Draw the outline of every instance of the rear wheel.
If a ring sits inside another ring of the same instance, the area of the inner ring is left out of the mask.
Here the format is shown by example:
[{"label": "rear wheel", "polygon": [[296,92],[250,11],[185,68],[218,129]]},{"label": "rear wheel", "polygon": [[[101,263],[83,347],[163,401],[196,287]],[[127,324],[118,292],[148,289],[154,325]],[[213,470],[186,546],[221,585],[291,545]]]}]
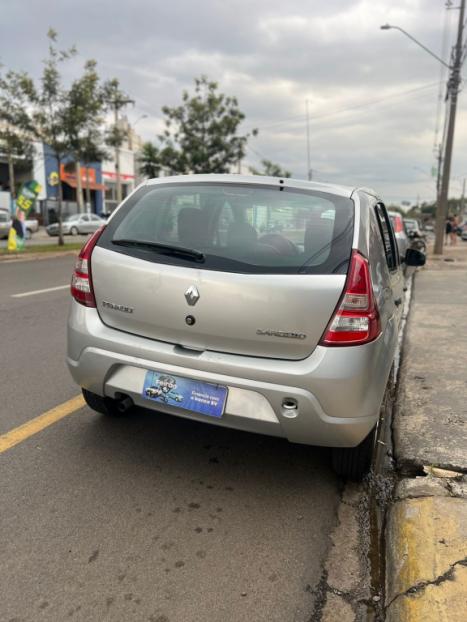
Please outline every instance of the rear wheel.
[{"label": "rear wheel", "polygon": [[93,393],[85,389],[82,389],[82,393],[87,405],[93,410],[107,416],[114,417],[122,416],[122,413],[118,410],[116,400],[107,397],[103,397]]},{"label": "rear wheel", "polygon": [[376,425],[366,438],[358,446],[351,448],[332,448],[332,462],[333,470],[339,475],[346,479],[354,481],[360,481],[366,475],[369,470],[371,465],[374,448],[376,441],[376,432],[377,428]]}]

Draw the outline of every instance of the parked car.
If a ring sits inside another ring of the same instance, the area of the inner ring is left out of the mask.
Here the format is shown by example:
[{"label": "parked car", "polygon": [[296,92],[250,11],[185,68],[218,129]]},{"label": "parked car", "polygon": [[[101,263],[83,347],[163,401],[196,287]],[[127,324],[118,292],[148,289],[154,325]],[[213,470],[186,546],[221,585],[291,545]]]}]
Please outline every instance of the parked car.
[{"label": "parked car", "polygon": [[26,233],[26,239],[30,239],[34,233],[37,233],[39,229],[39,224],[38,220],[33,218],[30,218],[25,220]]},{"label": "parked car", "polygon": [[417,219],[403,218],[403,222],[405,227],[406,233],[408,234],[413,232],[419,235],[422,235],[422,230],[420,224]]},{"label": "parked car", "polygon": [[[381,200],[369,191],[288,179],[232,175],[192,175],[149,180],[121,204],[104,228],[93,234],[81,251],[71,280],[72,303],[68,321],[67,363],[90,408],[109,416],[130,409],[132,405],[243,430],[288,438],[290,442],[332,447],[333,466],[339,474],[357,480],[369,468],[381,408],[396,349],[402,310],[404,280],[388,213]],[[302,221],[303,227],[272,234],[258,231],[262,213],[285,213],[291,222]],[[152,399],[155,376],[170,376],[174,388],[183,399],[178,403],[164,403]],[[424,255],[408,250],[405,260],[408,265],[423,265]],[[222,242],[218,230],[230,222]]]},{"label": "parked car", "polygon": [[393,228],[396,240],[400,258],[403,260],[405,256],[407,250],[409,246],[409,241],[407,233],[404,226],[404,221],[402,215],[397,212],[390,211],[389,215]]},{"label": "parked car", "polygon": [[427,249],[426,242],[426,235],[424,231],[422,231],[419,221],[415,219],[410,219],[404,218],[404,224],[407,235],[409,242],[409,247],[414,248],[423,252],[425,254]]},{"label": "parked car", "polygon": [[[64,219],[62,223],[62,230],[64,235],[73,235],[95,233],[106,221],[95,214],[75,214]],[[50,236],[54,236],[58,235],[59,229],[58,223],[54,223],[47,226],[46,231]]]},{"label": "parked car", "polygon": [[461,234],[461,238],[463,241],[467,241],[467,229],[463,229]]},{"label": "parked car", "polygon": [[[12,220],[10,212],[8,210],[0,209],[0,238],[7,239],[12,224]],[[39,227],[39,222],[35,219],[25,219],[26,236],[25,234],[26,239],[31,238],[32,234],[38,231]]]},{"label": "parked car", "polygon": [[8,238],[9,231],[11,227],[12,223],[10,212],[6,210],[0,209],[0,239],[4,239]]}]

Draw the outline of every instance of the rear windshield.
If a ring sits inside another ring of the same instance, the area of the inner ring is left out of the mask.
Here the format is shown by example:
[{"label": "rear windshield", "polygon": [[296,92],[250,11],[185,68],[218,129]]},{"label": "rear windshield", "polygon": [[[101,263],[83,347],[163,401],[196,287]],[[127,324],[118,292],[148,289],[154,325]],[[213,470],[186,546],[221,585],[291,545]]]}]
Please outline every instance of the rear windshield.
[{"label": "rear windshield", "polygon": [[[305,273],[322,274],[345,273],[351,252],[354,210],[352,200],[326,193],[249,184],[183,183],[144,186],[131,197],[115,215],[100,238],[98,245],[122,253],[150,261],[220,271],[248,273]],[[193,257],[183,251],[197,251]]]}]

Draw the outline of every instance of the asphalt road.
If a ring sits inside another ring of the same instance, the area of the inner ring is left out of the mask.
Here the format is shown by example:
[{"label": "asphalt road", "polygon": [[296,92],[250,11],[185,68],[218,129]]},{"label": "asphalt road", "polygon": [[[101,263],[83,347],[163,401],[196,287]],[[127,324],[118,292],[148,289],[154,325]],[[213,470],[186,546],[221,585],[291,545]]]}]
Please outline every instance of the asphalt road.
[{"label": "asphalt road", "polygon": [[[0,620],[7,622],[73,621],[224,622],[309,622],[315,597],[336,516],[341,485],[330,469],[328,451],[292,445],[282,441],[142,411],[129,418],[109,420],[84,407],[0,454],[0,569]],[[0,262],[1,374],[0,436],[80,393],[65,367],[65,329],[73,256],[36,261]],[[11,296],[64,286],[52,291],[18,297]]]}]

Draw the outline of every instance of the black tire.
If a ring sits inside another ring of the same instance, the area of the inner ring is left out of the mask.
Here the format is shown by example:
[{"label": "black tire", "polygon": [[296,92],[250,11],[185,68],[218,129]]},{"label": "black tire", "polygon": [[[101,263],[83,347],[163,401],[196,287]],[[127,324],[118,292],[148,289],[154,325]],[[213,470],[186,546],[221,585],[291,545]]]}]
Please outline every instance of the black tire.
[{"label": "black tire", "polygon": [[353,481],[361,481],[363,477],[367,474],[370,468],[376,440],[376,425],[368,436],[358,445],[352,448],[332,448],[332,466],[335,473],[344,478]]},{"label": "black tire", "polygon": [[87,405],[93,410],[97,412],[106,416],[113,417],[117,417],[122,416],[122,413],[117,409],[117,405],[115,400],[111,398],[105,397],[100,396],[89,391],[85,389],[82,389],[82,393]]},{"label": "black tire", "polygon": [[70,232],[71,235],[74,236],[78,235],[79,234],[79,230],[75,227],[71,227]]}]

